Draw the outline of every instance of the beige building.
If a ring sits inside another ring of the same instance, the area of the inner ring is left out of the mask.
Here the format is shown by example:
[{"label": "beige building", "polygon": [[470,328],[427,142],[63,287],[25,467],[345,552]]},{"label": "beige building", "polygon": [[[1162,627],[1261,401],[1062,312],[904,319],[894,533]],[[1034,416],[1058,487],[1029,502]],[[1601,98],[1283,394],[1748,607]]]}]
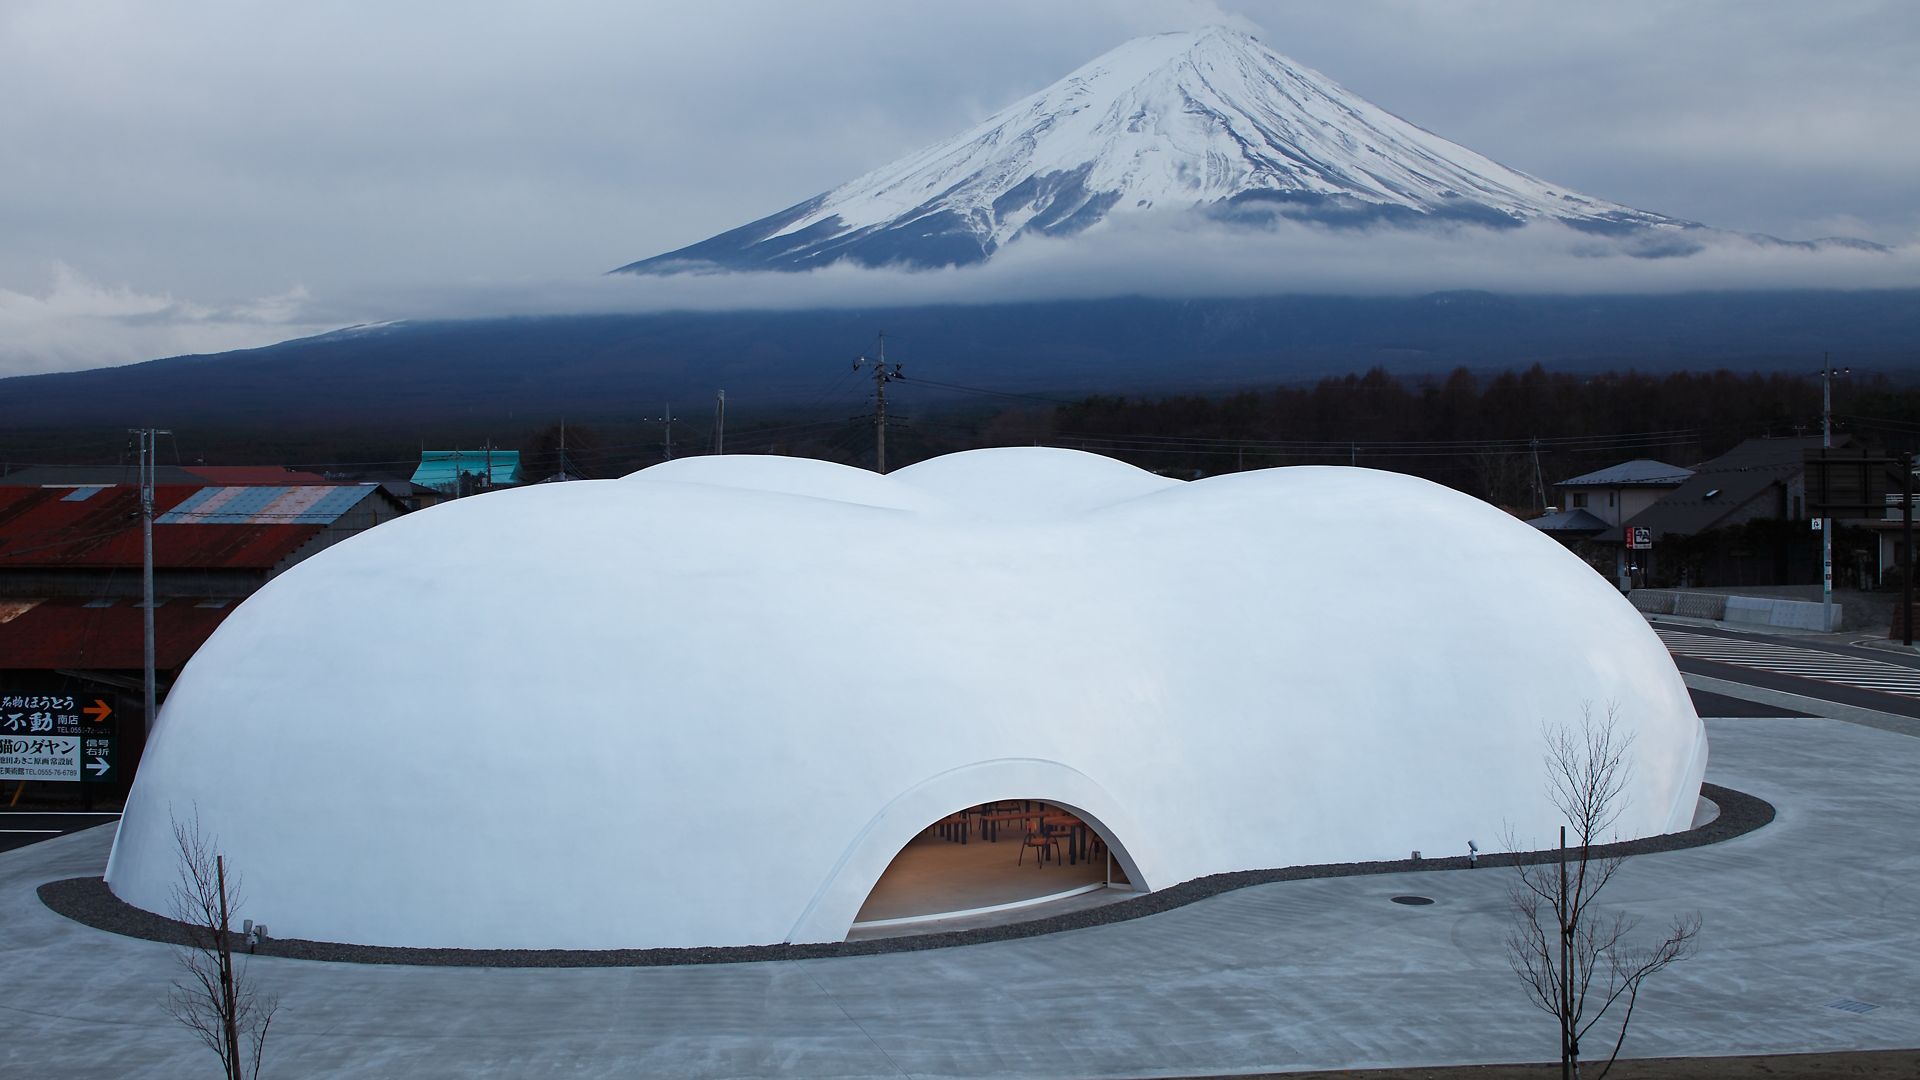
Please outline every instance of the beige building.
[{"label": "beige building", "polygon": [[1604,575],[1612,577],[1623,590],[1630,588],[1632,568],[1623,538],[1625,525],[1692,477],[1692,470],[1650,459],[1637,459],[1564,480],[1555,485],[1561,492],[1561,509],[1528,523],[1569,545]]},{"label": "beige building", "polygon": [[1693,470],[1650,459],[1637,459],[1559,482],[1556,487],[1562,491],[1563,507],[1566,511],[1583,510],[1617,534],[1625,523],[1653,505],[1693,475]]}]

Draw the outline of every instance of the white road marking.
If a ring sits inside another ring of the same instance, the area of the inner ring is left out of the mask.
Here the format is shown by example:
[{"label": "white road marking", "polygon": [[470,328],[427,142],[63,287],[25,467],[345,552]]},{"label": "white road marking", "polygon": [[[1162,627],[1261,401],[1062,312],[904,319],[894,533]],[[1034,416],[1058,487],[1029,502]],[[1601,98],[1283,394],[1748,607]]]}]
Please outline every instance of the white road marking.
[{"label": "white road marking", "polygon": [[1664,629],[1655,630],[1673,654],[1911,698],[1920,699],[1920,670],[1868,659],[1763,642],[1709,636]]}]

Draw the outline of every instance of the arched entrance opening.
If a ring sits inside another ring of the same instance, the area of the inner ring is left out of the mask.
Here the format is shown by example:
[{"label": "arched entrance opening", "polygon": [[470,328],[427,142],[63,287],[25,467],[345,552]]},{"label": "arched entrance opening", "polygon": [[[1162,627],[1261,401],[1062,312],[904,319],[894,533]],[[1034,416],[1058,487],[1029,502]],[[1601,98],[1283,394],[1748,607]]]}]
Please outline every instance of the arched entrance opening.
[{"label": "arched entrance opening", "polygon": [[850,939],[947,930],[1045,917],[1119,900],[1136,889],[1125,868],[1129,860],[1114,850],[1115,839],[1100,822],[1071,806],[1039,799],[1012,799],[967,806],[931,822],[899,848],[862,903],[850,929]]}]

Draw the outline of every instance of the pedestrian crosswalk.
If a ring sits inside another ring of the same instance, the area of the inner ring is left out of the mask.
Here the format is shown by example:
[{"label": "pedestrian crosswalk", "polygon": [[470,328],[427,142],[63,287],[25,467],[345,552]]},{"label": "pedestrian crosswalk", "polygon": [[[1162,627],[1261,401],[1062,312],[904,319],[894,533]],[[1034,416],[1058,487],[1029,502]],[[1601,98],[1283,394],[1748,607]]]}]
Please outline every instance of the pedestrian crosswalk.
[{"label": "pedestrian crosswalk", "polygon": [[1920,670],[1868,658],[1751,640],[1713,636],[1656,628],[1657,632],[1672,654],[1916,699],[1920,699]]}]

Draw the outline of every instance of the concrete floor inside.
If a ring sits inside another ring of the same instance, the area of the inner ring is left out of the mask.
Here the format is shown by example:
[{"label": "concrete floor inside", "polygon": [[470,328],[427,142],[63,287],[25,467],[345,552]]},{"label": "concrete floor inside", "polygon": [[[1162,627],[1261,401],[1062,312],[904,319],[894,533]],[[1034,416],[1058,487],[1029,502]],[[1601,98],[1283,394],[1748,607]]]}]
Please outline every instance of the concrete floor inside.
[{"label": "concrete floor inside", "polygon": [[[1061,841],[1060,858],[1041,861],[1033,849],[1023,850],[1024,828],[1000,828],[997,841],[987,839],[975,824],[964,844],[929,831],[921,833],[896,856],[858,913],[854,934],[859,937],[887,936],[904,932],[953,929],[950,919],[891,926],[863,926],[859,924],[942,915],[963,917],[976,926],[983,917],[993,921],[1016,921],[1042,917],[1066,909],[1055,907],[1072,899],[1074,909],[1131,895],[1123,870],[1103,852],[1070,864],[1065,857],[1066,840]],[[1110,881],[1119,888],[1077,892]],[[978,910],[1015,904],[1022,907],[984,913]]]}]

